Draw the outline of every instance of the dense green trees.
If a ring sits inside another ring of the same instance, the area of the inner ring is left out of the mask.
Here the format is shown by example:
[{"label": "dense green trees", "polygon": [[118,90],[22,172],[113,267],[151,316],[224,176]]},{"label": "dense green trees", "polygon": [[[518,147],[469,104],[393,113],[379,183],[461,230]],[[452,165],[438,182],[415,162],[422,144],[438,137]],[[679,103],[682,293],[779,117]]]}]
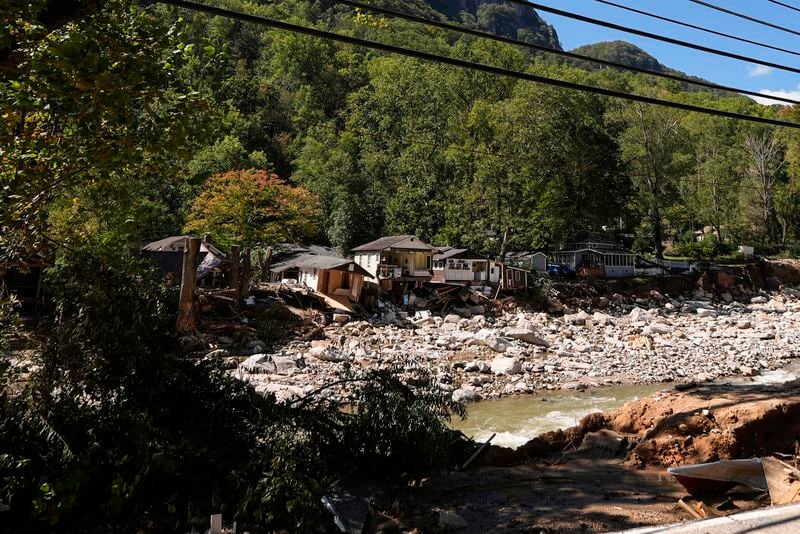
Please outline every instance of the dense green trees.
[{"label": "dense green trees", "polygon": [[[4,45],[28,60],[3,83],[5,156],[2,161],[4,186],[20,201],[2,205],[3,249],[20,257],[54,240],[67,244],[97,234],[108,244],[131,244],[180,230],[192,199],[213,174],[254,168],[275,173],[319,196],[324,237],[343,250],[387,232],[410,232],[440,244],[467,245],[492,254],[515,248],[544,248],[576,229],[611,226],[636,233],[643,250],[660,253],[661,243],[708,225],[724,240],[791,246],[796,241],[798,141],[786,133],[693,114],[636,105],[381,54],[358,48],[160,6],[139,9],[117,0],[84,6],[62,17],[62,29],[49,35],[36,27],[4,36]],[[225,0],[222,5],[375,39],[547,75],[750,113],[776,114],[744,98],[685,91],[681,84],[607,70],[586,72],[508,46],[354,12],[342,6],[293,0],[274,5]],[[557,47],[556,34],[533,13],[491,1],[465,1],[455,4],[432,1],[409,4],[408,9],[429,17],[451,17],[472,26]],[[623,42],[591,47],[591,53],[641,55]],[[47,2],[34,5],[27,17],[37,22]],[[78,32],[68,20],[90,13]]]}]

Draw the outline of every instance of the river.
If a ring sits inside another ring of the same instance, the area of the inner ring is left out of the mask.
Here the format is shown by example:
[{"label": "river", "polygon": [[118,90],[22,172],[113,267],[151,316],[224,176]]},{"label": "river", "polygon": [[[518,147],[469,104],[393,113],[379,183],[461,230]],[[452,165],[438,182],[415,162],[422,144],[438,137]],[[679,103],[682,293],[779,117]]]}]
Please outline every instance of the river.
[{"label": "river", "polygon": [[[549,391],[531,395],[504,398],[479,402],[468,405],[468,418],[464,420],[454,420],[452,426],[479,442],[485,442],[493,433],[497,434],[492,443],[501,446],[516,448],[542,433],[574,426],[585,416],[594,412],[603,412],[616,409],[630,401],[673,388],[673,384],[663,384],[618,386],[584,391]],[[764,384],[786,382],[800,377],[800,360],[796,360],[782,369],[767,371],[753,378],[728,378],[717,382]]]}]

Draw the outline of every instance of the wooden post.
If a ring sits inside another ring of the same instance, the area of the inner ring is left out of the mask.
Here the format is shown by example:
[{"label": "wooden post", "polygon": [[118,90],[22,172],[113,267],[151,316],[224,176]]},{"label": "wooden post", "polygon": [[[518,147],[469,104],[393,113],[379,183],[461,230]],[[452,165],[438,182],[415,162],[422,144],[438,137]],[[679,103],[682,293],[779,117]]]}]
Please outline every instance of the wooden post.
[{"label": "wooden post", "polygon": [[235,290],[235,299],[238,301],[241,294],[240,279],[241,250],[239,245],[231,245],[230,254],[229,258],[230,262],[229,277],[229,288]]},{"label": "wooden post", "polygon": [[196,238],[188,238],[186,244],[183,257],[181,282],[179,302],[179,310],[177,322],[177,329],[179,333],[192,333],[195,329],[195,322],[194,303],[193,298],[196,284],[197,268],[200,245],[200,239]]},{"label": "wooden post", "polygon": [[261,282],[271,282],[271,275],[270,270],[272,259],[273,252],[273,248],[267,246],[265,258],[261,266]]},{"label": "wooden post", "polygon": [[242,264],[241,289],[240,298],[245,299],[248,297],[249,293],[250,280],[252,271],[251,256],[251,249],[245,248],[243,253]]}]

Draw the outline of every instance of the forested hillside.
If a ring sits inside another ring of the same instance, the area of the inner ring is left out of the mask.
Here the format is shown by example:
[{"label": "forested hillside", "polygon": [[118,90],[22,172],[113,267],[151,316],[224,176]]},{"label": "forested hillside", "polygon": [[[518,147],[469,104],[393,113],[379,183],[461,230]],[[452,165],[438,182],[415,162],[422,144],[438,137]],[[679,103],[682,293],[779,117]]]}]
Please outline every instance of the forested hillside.
[{"label": "forested hillside", "polygon": [[[315,199],[310,213],[319,214],[302,235],[344,250],[386,233],[413,233],[436,244],[467,246],[487,253],[546,248],[576,230],[610,227],[635,236],[638,250],[656,252],[662,239],[689,240],[691,232],[711,225],[724,242],[757,244],[770,251],[794,246],[798,219],[797,137],[786,130],[642,105],[404,58],[281,31],[156,5],[144,11],[174,32],[183,47],[168,65],[188,94],[192,112],[163,132],[185,128],[184,142],[142,174],[131,167],[87,185],[86,181],[49,193],[40,221],[58,241],[73,242],[98,233],[103,241],[131,244],[191,229],[211,233],[220,243],[247,240],[240,220],[256,225],[284,214],[267,212],[260,218],[244,217],[241,205],[204,203],[201,210],[222,212],[199,218],[196,198],[214,174],[250,169],[273,172],[276,179]],[[326,1],[247,2],[243,0],[218,0],[218,5],[388,43],[617,90],[753,114],[791,116],[795,111],[765,108],[743,97],[687,89],[684,84],[616,71],[579,68],[530,50],[378,16]],[[559,47],[557,35],[534,11],[496,1],[430,2],[404,3],[403,8],[428,17],[447,17],[472,27]],[[581,52],[663,71],[657,60],[627,43],[600,43]],[[85,86],[100,90],[105,66],[81,67]],[[124,208],[102,223],[110,203]],[[132,188],[128,172],[139,184],[148,175],[146,186]],[[293,237],[279,232],[274,239]]]}]

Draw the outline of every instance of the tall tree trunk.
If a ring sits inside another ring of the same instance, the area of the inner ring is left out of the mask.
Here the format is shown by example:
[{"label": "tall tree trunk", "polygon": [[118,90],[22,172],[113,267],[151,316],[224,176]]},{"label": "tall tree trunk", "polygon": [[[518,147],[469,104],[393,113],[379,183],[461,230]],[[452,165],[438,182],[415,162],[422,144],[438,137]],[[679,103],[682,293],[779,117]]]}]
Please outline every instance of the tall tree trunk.
[{"label": "tall tree trunk", "polygon": [[657,202],[654,202],[652,209],[653,236],[655,257],[658,259],[663,259],[663,230],[659,206]]},{"label": "tall tree trunk", "polygon": [[186,334],[194,332],[196,324],[194,306],[194,294],[196,283],[198,258],[200,246],[200,238],[187,238],[183,257],[182,274],[179,301],[179,310],[177,322],[177,332]]}]

